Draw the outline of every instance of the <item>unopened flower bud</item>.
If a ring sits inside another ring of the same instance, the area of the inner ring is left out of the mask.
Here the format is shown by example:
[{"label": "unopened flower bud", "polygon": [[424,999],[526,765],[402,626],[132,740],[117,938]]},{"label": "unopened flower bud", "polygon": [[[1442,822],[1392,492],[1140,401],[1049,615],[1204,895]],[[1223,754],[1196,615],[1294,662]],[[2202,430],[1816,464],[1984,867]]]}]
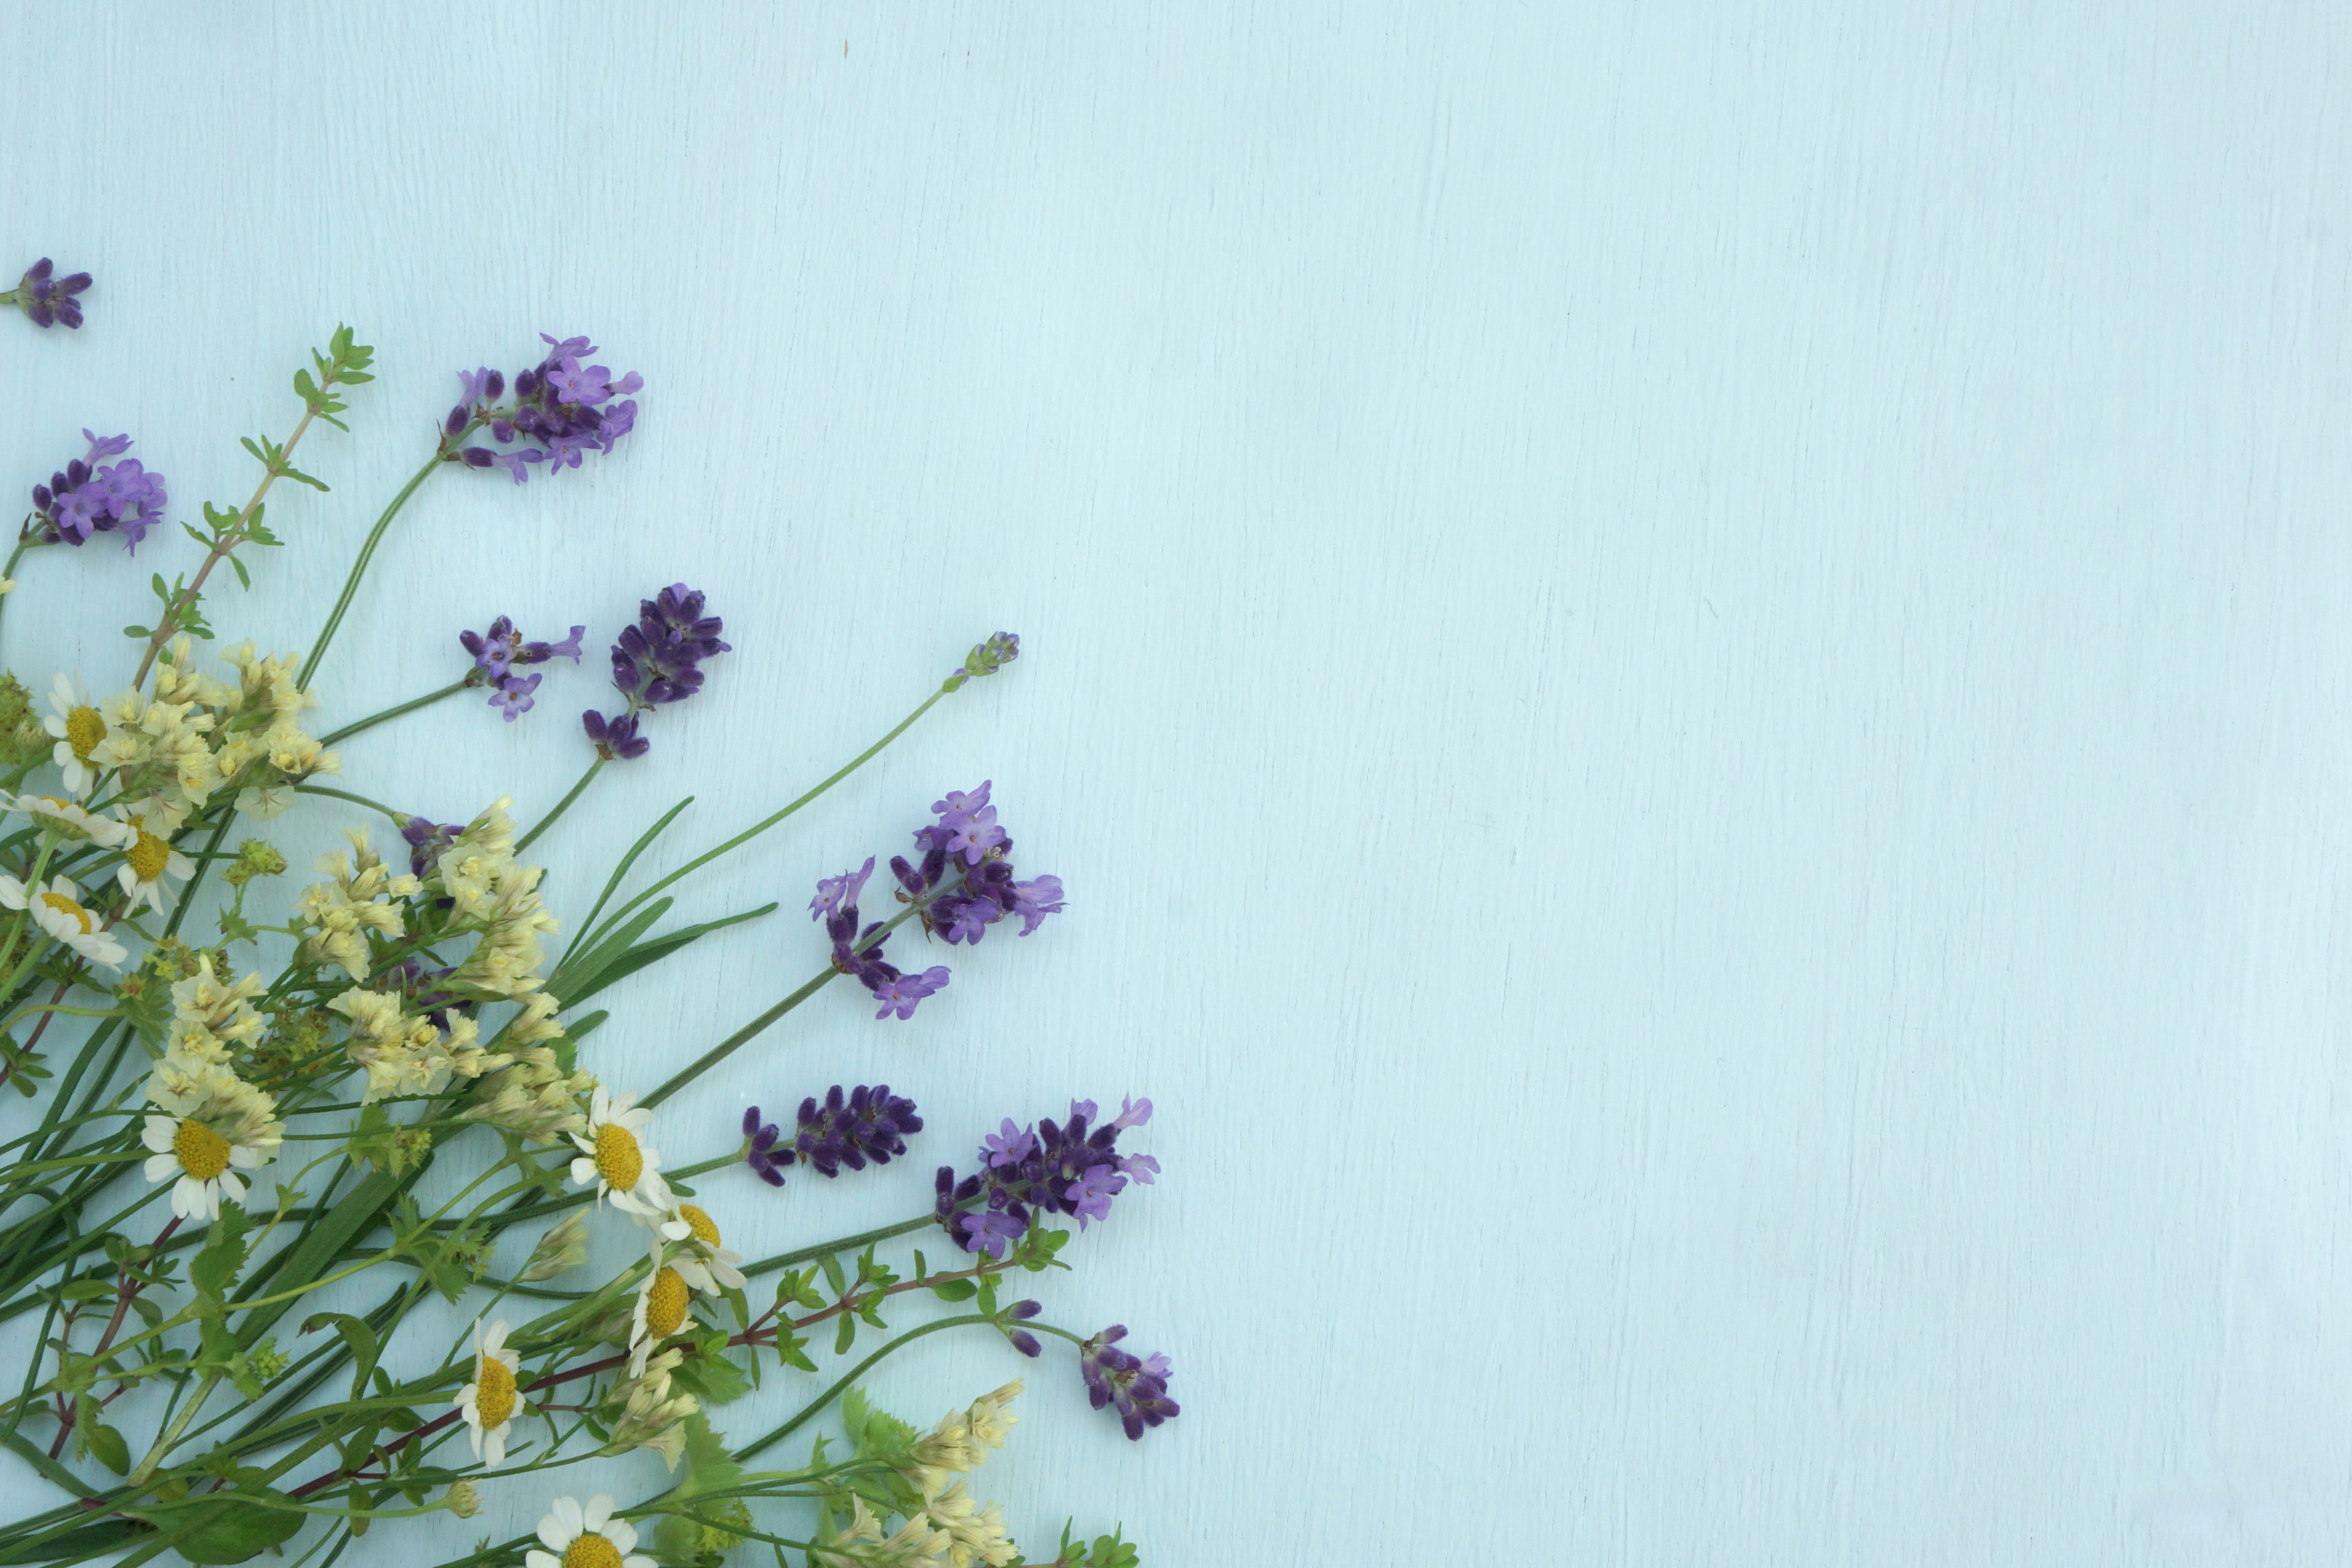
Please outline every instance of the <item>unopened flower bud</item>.
[{"label": "unopened flower bud", "polygon": [[474,1517],[480,1510],[480,1501],[477,1490],[469,1481],[459,1480],[450,1485],[442,1504],[457,1516],[462,1519]]},{"label": "unopened flower bud", "polygon": [[518,1279],[523,1283],[538,1283],[554,1278],[583,1263],[588,1251],[586,1210],[575,1210],[549,1229],[542,1237]]}]

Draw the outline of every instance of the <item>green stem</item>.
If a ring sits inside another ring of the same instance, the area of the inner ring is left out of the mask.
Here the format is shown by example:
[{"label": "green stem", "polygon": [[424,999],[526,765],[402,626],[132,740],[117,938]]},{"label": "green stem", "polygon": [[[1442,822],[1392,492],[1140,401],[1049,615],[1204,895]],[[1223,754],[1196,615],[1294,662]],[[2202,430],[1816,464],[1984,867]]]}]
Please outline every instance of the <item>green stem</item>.
[{"label": "green stem", "polygon": [[734,1454],[738,1462],[749,1459],[789,1436],[811,1420],[885,1357],[923,1337],[952,1328],[992,1323],[985,1314],[971,1314],[935,1321],[904,1333],[877,1348],[790,1419]]},{"label": "green stem", "polygon": [[462,679],[441,689],[373,714],[325,735],[320,741],[320,745],[333,745],[383,723],[438,702],[468,689],[472,682]]},{"label": "green stem", "polygon": [[378,811],[392,820],[395,826],[404,826],[409,814],[401,813],[382,803],[357,794],[328,786],[302,784],[294,786],[296,793],[337,798]]},{"label": "green stem", "polygon": [[514,844],[514,851],[519,854],[544,833],[577,800],[605,764],[605,759],[600,756],[591,763],[571,789],[543,818]]},{"label": "green stem", "polygon": [[446,453],[437,448],[432,458],[411,478],[380,516],[366,537],[334,605],[298,674],[298,687],[307,690],[352,600],[382,538],[393,519],[418,489],[448,458]]}]

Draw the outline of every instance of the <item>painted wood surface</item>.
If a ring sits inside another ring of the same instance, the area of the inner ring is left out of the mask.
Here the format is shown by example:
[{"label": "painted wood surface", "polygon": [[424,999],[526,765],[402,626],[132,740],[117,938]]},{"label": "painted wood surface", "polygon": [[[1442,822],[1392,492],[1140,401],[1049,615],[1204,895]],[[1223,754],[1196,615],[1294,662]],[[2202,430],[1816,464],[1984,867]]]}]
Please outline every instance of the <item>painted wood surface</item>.
[{"label": "painted wood surface", "polygon": [[[2347,545],[2352,15],[2339,5],[1811,4],[1755,6],[578,7],[9,5],[0,267],[47,253],[100,277],[78,338],[0,324],[0,474],[21,489],[73,453],[81,426],[130,430],[185,504],[246,493],[236,437],[287,423],[286,373],[341,319],[378,345],[382,378],[311,463],[335,491],[271,508],[289,544],[220,624],[292,646],[467,368],[584,331],[649,383],[625,452],[550,481],[436,480],[400,524],[320,686],[331,715],[359,713],[448,678],[457,630],[499,614],[605,640],[639,595],[677,578],[709,588],[738,651],[549,841],[562,906],[640,823],[692,792],[681,844],[709,844],[863,747],[983,633],[1017,628],[1027,652],[689,901],[709,914],[773,896],[785,909],[615,999],[595,1066],[649,1082],[817,968],[809,883],[900,841],[940,790],[992,777],[1025,866],[1066,879],[1070,912],[1030,942],[990,941],[910,1026],[831,994],[663,1116],[678,1159],[724,1146],[740,1107],[882,1078],[930,1118],[915,1161],[835,1188],[711,1182],[749,1251],[904,1215],[995,1120],[1142,1092],[1166,1179],[1085,1237],[1049,1310],[1171,1352],[1183,1418],[1137,1447],[1088,1410],[1072,1368],[937,1341],[877,1384],[911,1415],[1030,1371],[1024,1425],[985,1479],[1027,1539],[1123,1520],[1155,1563],[2276,1563],[2336,1562],[2352,1530],[2352,1283],[2337,1256],[2347,1209]],[[580,764],[593,660],[514,727],[471,710],[351,746],[353,787],[451,817],[504,791],[542,811]],[[87,678],[117,682],[149,563],[95,550],[27,572],[0,653],[35,677],[62,639]],[[510,1533],[543,1502],[523,1478],[436,1543]],[[342,820],[322,812],[288,845],[307,857]],[[347,1563],[420,1562],[375,1534]]]}]

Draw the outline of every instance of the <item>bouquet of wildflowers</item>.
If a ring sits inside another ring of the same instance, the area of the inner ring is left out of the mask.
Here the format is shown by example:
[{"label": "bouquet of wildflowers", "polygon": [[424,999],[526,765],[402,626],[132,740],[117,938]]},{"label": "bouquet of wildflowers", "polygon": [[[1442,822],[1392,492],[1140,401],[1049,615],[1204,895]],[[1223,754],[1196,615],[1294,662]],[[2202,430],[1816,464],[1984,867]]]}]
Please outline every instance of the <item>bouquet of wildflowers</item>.
[{"label": "bouquet of wildflowers", "polygon": [[[551,813],[524,826],[501,798],[444,820],[372,797],[361,737],[467,697],[517,722],[583,660],[586,626],[533,639],[507,620],[450,631],[451,668],[363,717],[320,716],[310,689],[387,530],[425,483],[541,480],[602,460],[632,434],[642,378],[611,372],[586,338],[551,338],[528,369],[461,373],[461,395],[422,441],[424,462],[372,523],[307,649],[275,654],[215,635],[210,595],[279,539],[278,484],[328,490],[305,467],[371,374],[372,351],[341,328],[291,382],[300,410],[286,434],[245,442],[261,474],[248,500],[184,518],[128,436],[97,434],[31,491],[0,594],[96,546],[197,552],[152,576],[152,605],[103,670],[60,669],[12,623],[14,674],[0,683],[0,1320],[28,1326],[25,1363],[0,1389],[0,1447],[54,1490],[5,1510],[0,1563],[284,1560],[421,1563],[415,1516],[497,1510],[537,1531],[479,1543],[459,1564],[585,1568],[754,1561],[824,1567],[1136,1563],[1117,1531],[1021,1552],[974,1475],[1013,1429],[1022,1382],[956,1394],[928,1426],[876,1408],[859,1384],[885,1358],[935,1333],[980,1332],[1018,1362],[1064,1342],[1092,1398],[1135,1438],[1176,1415],[1166,1357],[1131,1354],[1123,1326],[1086,1333],[1055,1324],[1024,1286],[1066,1264],[1066,1246],[1159,1165],[1131,1145],[1149,1100],[994,1124],[966,1160],[940,1163],[932,1204],[899,1223],[749,1261],[726,1244],[730,1215],[786,1182],[833,1181],[903,1158],[943,1120],[883,1083],[808,1088],[794,1111],[711,1130],[665,1122],[660,1110],[680,1089],[845,979],[889,1026],[949,986],[950,967],[909,957],[1035,932],[1065,906],[1058,878],[1021,874],[990,784],[945,792],[879,883],[875,856],[815,887],[807,979],[658,1084],[606,1077],[596,997],[777,904],[684,924],[671,918],[682,885],[840,784],[941,700],[1016,659],[1016,637],[989,637],[875,745],[769,816],[655,875],[683,801],[608,865],[543,867],[531,847],[609,765],[648,765],[664,709],[693,699],[730,646],[703,593],[663,586],[611,643],[611,695],[583,715],[584,769]],[[270,825],[290,810],[341,814],[349,842],[288,893]],[[89,279],[39,261],[7,295],[37,328],[80,328]],[[626,1505],[560,1472],[638,1451]],[[594,1227],[631,1237],[617,1274],[587,1268]],[[302,516],[309,548],[338,552],[330,516]]]}]

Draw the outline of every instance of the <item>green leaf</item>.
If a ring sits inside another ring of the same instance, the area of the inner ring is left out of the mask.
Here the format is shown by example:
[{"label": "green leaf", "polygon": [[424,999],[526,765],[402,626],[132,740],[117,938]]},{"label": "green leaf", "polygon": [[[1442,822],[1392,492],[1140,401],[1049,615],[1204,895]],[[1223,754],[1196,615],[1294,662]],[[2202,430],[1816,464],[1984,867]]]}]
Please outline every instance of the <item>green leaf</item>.
[{"label": "green leaf", "polygon": [[289,466],[283,470],[285,477],[310,487],[323,493],[329,492],[330,487],[316,478]]},{"label": "green leaf", "polygon": [[247,1222],[242,1206],[226,1205],[212,1226],[207,1243],[190,1266],[190,1282],[200,1295],[219,1300],[235,1279],[247,1257],[243,1238]]},{"label": "green leaf", "polygon": [[820,1258],[820,1265],[828,1284],[835,1293],[836,1299],[846,1293],[846,1279],[837,1257],[829,1253]]},{"label": "green leaf", "polygon": [[977,1294],[979,1288],[971,1279],[941,1280],[929,1288],[941,1300],[951,1302],[959,1302],[970,1300]]},{"label": "green leaf", "polygon": [[857,1318],[854,1312],[844,1312],[837,1321],[839,1325],[834,1352],[836,1356],[845,1353],[854,1342],[856,1329]]},{"label": "green leaf", "polygon": [[126,637],[142,640],[149,638],[152,635],[151,628],[143,626],[131,625],[123,627],[123,634]]},{"label": "green leaf", "polygon": [[309,370],[297,370],[293,379],[293,387],[297,394],[308,403],[319,401],[320,396],[319,389]]},{"label": "green leaf", "polygon": [[79,1428],[86,1433],[87,1452],[118,1477],[128,1473],[131,1463],[127,1441],[120,1431],[103,1423]]},{"label": "green leaf", "polygon": [[698,1396],[705,1406],[727,1404],[751,1391],[751,1382],[741,1367],[724,1353],[726,1335],[714,1333],[700,1340],[696,1355],[686,1357],[671,1373],[673,1381]]},{"label": "green leaf", "polygon": [[215,1494],[179,1508],[150,1512],[147,1517],[170,1536],[181,1555],[194,1564],[241,1563],[293,1537],[307,1518],[283,1493],[261,1488],[262,1495],[287,1506],[272,1508],[242,1495]]},{"label": "green leaf", "polygon": [[351,1314],[337,1312],[319,1312],[305,1320],[299,1331],[307,1335],[326,1325],[331,1325],[349,1348],[354,1360],[354,1370],[352,1387],[353,1399],[361,1397],[380,1356],[380,1345],[375,1332],[365,1321]]},{"label": "green leaf", "polygon": [[237,576],[242,586],[249,589],[251,584],[248,572],[243,562],[233,553],[226,558]]}]

